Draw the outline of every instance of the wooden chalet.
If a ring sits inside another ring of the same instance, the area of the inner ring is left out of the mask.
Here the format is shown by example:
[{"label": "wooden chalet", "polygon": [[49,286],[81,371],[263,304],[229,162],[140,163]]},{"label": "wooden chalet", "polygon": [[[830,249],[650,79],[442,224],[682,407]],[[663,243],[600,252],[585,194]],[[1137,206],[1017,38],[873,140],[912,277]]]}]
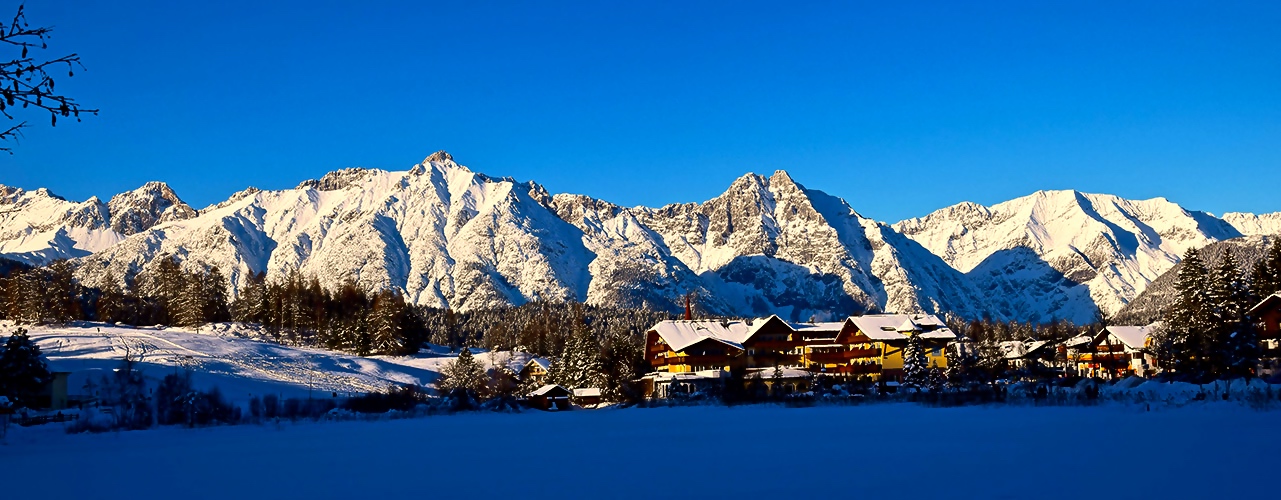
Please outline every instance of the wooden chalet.
[{"label": "wooden chalet", "polygon": [[527,396],[528,405],[534,408],[545,410],[570,410],[571,391],[561,386],[549,384],[536,389]]},{"label": "wooden chalet", "polygon": [[[925,351],[928,362],[931,367],[943,368],[947,366],[945,351],[947,345],[957,340],[957,336],[937,316],[921,314],[878,314],[853,317],[849,318],[856,329],[845,340],[855,345],[874,351],[879,350],[879,372],[870,374],[870,380],[886,382],[890,381],[901,382],[904,364],[903,351],[907,344],[908,338],[914,336],[919,337],[922,347]],[[874,358],[858,358],[854,361],[868,364]]]},{"label": "wooden chalet", "polygon": [[1155,359],[1149,349],[1152,335],[1157,328],[1156,324],[1145,326],[1108,326],[1095,335],[1090,345],[1092,351],[1079,356],[1084,370],[1082,375],[1105,378],[1120,378],[1130,375],[1149,376],[1156,372]]},{"label": "wooden chalet", "polygon": [[[946,367],[944,349],[948,343],[956,340],[956,335],[933,315],[881,314],[852,317],[836,322],[789,323],[776,316],[746,321],[700,320],[677,320],[661,322],[648,330],[646,338],[646,358],[655,372],[671,374],[719,371],[728,372],[736,363],[749,370],[780,368],[806,371],[840,379],[874,381],[885,379],[898,381],[902,372],[902,350],[911,336],[919,336],[932,366]],[[652,382],[661,385],[667,378],[657,376]],[[663,388],[656,385],[652,393],[662,393]]]},{"label": "wooden chalet", "polygon": [[1247,315],[1258,323],[1258,336],[1261,348],[1258,372],[1259,377],[1271,377],[1281,372],[1281,292],[1267,297],[1249,311]]},{"label": "wooden chalet", "polygon": [[531,357],[516,370],[519,380],[523,382],[530,381],[534,383],[542,383],[546,380],[550,366],[550,362],[546,359],[538,357]]},{"label": "wooden chalet", "polygon": [[591,406],[598,405],[601,401],[601,390],[598,388],[577,388],[572,390],[572,402],[580,406]]}]

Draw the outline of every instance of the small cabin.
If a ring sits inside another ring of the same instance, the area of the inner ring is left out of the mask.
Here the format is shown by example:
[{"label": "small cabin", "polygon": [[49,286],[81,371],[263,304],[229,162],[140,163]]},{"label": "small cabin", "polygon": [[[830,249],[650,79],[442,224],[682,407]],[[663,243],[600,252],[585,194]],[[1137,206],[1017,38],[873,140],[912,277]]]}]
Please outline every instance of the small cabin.
[{"label": "small cabin", "polygon": [[578,388],[573,390],[573,403],[574,403],[580,406],[591,406],[598,405],[601,401],[601,390],[598,388]]},{"label": "small cabin", "polygon": [[567,389],[559,385],[549,384],[536,389],[527,396],[528,403],[531,407],[549,411],[556,410],[566,410],[570,409],[570,400],[572,393]]}]

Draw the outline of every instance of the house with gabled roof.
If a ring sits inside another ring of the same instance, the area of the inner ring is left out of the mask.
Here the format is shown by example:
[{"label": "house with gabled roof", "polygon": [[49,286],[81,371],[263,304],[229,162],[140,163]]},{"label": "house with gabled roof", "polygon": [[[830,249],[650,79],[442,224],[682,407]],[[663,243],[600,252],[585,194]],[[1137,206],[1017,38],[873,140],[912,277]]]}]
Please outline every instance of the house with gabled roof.
[{"label": "house with gabled roof", "polygon": [[[903,366],[902,351],[910,337],[919,336],[932,366],[946,367],[945,347],[957,337],[937,316],[921,314],[878,314],[852,317],[833,322],[788,323],[776,315],[752,320],[676,320],[660,322],[647,332],[646,358],[657,373],[687,373],[717,370],[728,372],[731,364],[740,363],[747,369],[764,369],[776,367],[820,373],[840,379],[899,380]],[[655,378],[656,389],[664,382]]]},{"label": "house with gabled roof", "polygon": [[849,340],[856,342],[860,342],[874,350],[879,350],[879,373],[872,374],[872,379],[879,381],[901,381],[904,366],[903,351],[909,338],[915,336],[920,339],[930,366],[941,368],[947,367],[945,351],[947,345],[957,339],[956,334],[937,316],[925,314],[873,314],[853,317],[849,318],[856,328]]},{"label": "house with gabled roof", "polygon": [[1260,346],[1260,357],[1258,371],[1259,377],[1271,377],[1281,372],[1281,293],[1275,293],[1264,299],[1248,311],[1247,315],[1257,323]]},{"label": "house with gabled roof", "polygon": [[570,405],[571,391],[560,385],[549,384],[540,387],[528,394],[526,399],[529,405],[535,408],[546,410],[566,410],[570,409]]},{"label": "house with gabled roof", "polygon": [[1159,324],[1143,326],[1108,326],[1095,335],[1091,343],[1092,351],[1082,357],[1086,376],[1109,378],[1118,378],[1133,374],[1148,376],[1156,372],[1156,363],[1150,349],[1151,339]]}]

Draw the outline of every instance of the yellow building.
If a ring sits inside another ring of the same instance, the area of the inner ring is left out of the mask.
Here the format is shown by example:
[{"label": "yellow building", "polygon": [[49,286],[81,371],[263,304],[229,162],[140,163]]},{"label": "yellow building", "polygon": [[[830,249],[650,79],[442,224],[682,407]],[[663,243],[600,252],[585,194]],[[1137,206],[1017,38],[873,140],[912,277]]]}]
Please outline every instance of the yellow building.
[{"label": "yellow building", "polygon": [[903,366],[902,351],[910,336],[920,336],[931,367],[946,367],[944,351],[948,343],[956,339],[955,334],[934,315],[879,314],[851,317],[839,322],[809,323],[787,323],[776,316],[748,321],[690,320],[660,322],[647,332],[646,357],[656,372],[685,373],[712,370],[728,371],[732,363],[742,363],[747,369],[784,368],[805,370],[843,379],[900,380]]}]

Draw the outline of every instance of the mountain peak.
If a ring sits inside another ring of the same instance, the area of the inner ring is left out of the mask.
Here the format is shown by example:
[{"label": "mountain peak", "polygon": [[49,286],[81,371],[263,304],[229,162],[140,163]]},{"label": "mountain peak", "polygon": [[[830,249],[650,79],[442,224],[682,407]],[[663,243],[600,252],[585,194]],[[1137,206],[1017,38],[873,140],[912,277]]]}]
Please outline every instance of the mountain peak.
[{"label": "mountain peak", "polygon": [[189,219],[197,215],[193,209],[183,202],[167,183],[156,181],[150,181],[136,189],[113,196],[107,204],[112,229],[123,235],[129,235],[144,231],[161,222]]},{"label": "mountain peak", "polygon": [[454,162],[453,157],[448,152],[444,150],[440,150],[431,154],[425,158],[424,163],[434,162],[438,162],[442,163],[447,162]]},{"label": "mountain peak", "polygon": [[314,188],[318,191],[336,191],[344,189],[351,185],[364,179],[373,169],[361,167],[350,167],[332,171],[327,173],[319,179],[310,179],[299,184],[296,189]]}]

